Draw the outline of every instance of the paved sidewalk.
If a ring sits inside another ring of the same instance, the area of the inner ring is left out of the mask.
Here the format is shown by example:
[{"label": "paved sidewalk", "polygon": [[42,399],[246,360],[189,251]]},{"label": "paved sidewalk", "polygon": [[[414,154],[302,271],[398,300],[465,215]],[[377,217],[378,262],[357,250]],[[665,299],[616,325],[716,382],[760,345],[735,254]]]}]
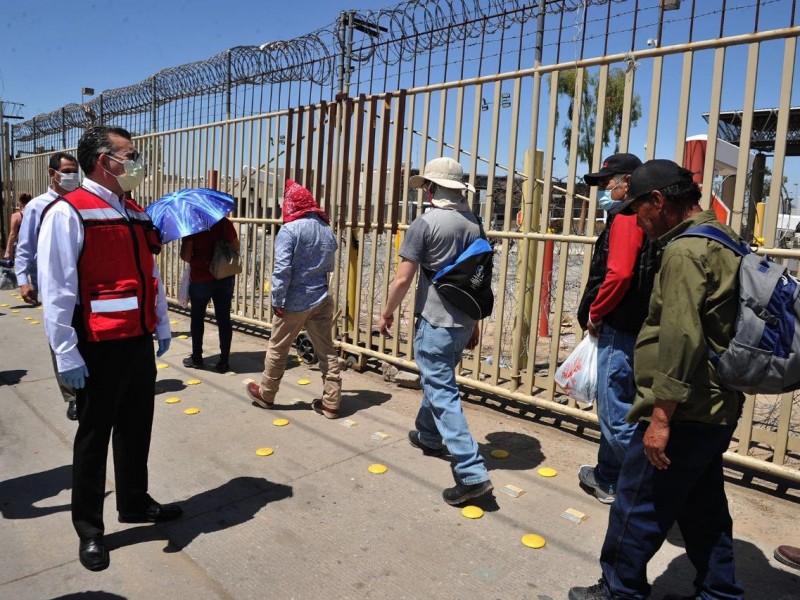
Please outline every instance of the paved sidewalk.
[{"label": "paved sidewalk", "polygon": [[[160,369],[150,466],[150,492],[158,501],[183,503],[184,518],[166,525],[121,525],[116,520],[111,463],[105,516],[112,566],[97,574],[81,568],[77,555],[78,542],[70,521],[71,444],[76,424],[67,420],[53,375],[39,309],[27,307],[9,291],[1,291],[0,305],[0,508],[0,598],[31,599],[77,597],[148,599],[175,598],[363,599],[549,599],[564,598],[571,585],[591,585],[599,575],[597,560],[609,509],[578,488],[577,469],[596,455],[595,433],[570,425],[552,427],[553,418],[522,418],[478,404],[465,404],[470,424],[484,452],[495,488],[495,499],[478,503],[486,512],[482,519],[470,520],[441,500],[441,490],[453,484],[447,459],[424,456],[407,442],[421,394],[384,382],[377,373],[345,372],[342,418],[330,421],[311,411],[309,402],[322,391],[319,372],[296,361],[287,369],[275,411],[253,408],[244,393],[242,380],[259,376],[266,340],[235,333],[230,374],[184,369],[180,360],[189,353],[188,318],[173,313],[173,348],[157,362],[169,365]],[[800,573],[783,567],[771,557],[777,544],[800,545],[800,494],[792,489],[780,499],[737,484],[727,485],[733,515],[739,576],[752,599],[800,599]],[[693,573],[677,539],[671,539],[652,561],[653,597],[690,592]],[[526,548],[519,540],[530,532],[547,539],[543,549]],[[571,507],[589,516],[582,524],[570,523],[559,515]],[[216,327],[207,326],[206,350],[217,349]],[[500,491],[509,483],[526,491],[516,499]],[[536,473],[542,465],[556,469],[558,476],[546,479]],[[373,475],[366,469],[375,462],[389,467],[384,475]],[[511,454],[501,461],[488,455],[496,447]],[[256,456],[259,447],[274,448],[272,456]],[[271,425],[279,417],[291,421],[285,428]],[[377,431],[390,435],[383,442],[372,437]],[[184,415],[186,408],[200,408],[198,415]],[[206,361],[214,365],[216,356],[209,351]]]}]

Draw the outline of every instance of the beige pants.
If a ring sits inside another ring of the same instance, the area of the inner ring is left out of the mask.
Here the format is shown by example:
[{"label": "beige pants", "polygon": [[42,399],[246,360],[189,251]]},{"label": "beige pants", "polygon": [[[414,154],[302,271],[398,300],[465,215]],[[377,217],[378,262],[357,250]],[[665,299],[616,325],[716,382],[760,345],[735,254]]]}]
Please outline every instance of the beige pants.
[{"label": "beige pants", "polygon": [[307,311],[299,313],[284,312],[283,318],[274,315],[272,323],[272,330],[265,358],[264,369],[260,386],[261,395],[266,402],[274,402],[286,367],[286,360],[293,343],[303,328],[307,331],[319,361],[319,365],[323,380],[322,405],[329,410],[338,410],[341,398],[341,380],[339,364],[332,338],[333,314],[334,301],[329,296],[317,306]]}]

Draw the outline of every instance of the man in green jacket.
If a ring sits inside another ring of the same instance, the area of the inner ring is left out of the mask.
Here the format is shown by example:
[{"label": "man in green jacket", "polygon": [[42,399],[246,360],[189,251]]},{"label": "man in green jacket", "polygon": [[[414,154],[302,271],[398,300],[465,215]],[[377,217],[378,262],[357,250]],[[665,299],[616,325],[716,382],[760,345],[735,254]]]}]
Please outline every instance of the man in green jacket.
[{"label": "man in green jacket", "polygon": [[735,581],[731,520],[723,483],[722,454],[727,450],[742,407],[743,394],[725,388],[709,358],[709,350],[721,354],[732,338],[738,303],[738,271],[740,260],[731,250],[711,239],[699,237],[676,237],[696,225],[709,224],[738,239],[732,229],[718,222],[713,212],[699,207],[700,192],[689,171],[668,160],[650,160],[633,172],[624,209],[636,213],[638,224],[664,248],[645,323],[637,339],[633,362],[638,394],[626,419],[638,424],[625,457],[601,555],[602,578],[595,586],[570,589],[570,600],[598,600],[610,598],[648,598],[650,590],[646,572],[647,564],[663,543],[670,528],[677,521],[685,541],[687,555],[696,570],[694,598],[743,599],[743,590]]}]

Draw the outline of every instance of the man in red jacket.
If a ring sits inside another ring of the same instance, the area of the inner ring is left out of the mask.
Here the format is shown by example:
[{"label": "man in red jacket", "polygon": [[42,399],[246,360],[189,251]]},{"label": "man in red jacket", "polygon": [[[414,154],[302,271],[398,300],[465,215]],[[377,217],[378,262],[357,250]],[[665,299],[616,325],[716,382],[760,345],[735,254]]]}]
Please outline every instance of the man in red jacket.
[{"label": "man in red jacket", "polygon": [[584,181],[600,190],[598,206],[609,213],[606,229],[598,239],[591,265],[590,279],[579,309],[579,322],[592,335],[598,337],[598,414],[601,430],[601,437],[596,466],[584,465],[579,469],[579,482],[603,503],[610,504],[615,500],[617,479],[634,426],[624,421],[635,395],[633,372],[633,351],[637,335],[646,316],[656,266],[650,246],[634,215],[614,215],[615,211],[625,198],[631,174],[642,162],[634,154],[622,153],[613,155],[605,160],[600,171],[584,175]]}]

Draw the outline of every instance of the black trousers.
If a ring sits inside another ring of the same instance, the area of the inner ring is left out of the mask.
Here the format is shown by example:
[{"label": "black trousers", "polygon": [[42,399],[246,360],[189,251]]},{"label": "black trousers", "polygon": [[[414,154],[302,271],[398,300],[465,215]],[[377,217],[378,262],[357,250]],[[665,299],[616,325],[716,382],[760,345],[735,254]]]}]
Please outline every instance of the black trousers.
[{"label": "black trousers", "polygon": [[125,513],[141,512],[147,505],[148,477],[147,468],[154,408],[154,391],[156,372],[153,341],[150,335],[102,342],[80,342],[78,347],[89,372],[84,389],[78,390],[76,400],[79,423],[74,442],[73,464],[72,516],[74,526],[80,538],[98,537],[104,533],[103,513],[108,445],[112,440],[116,490],[117,511]]}]

